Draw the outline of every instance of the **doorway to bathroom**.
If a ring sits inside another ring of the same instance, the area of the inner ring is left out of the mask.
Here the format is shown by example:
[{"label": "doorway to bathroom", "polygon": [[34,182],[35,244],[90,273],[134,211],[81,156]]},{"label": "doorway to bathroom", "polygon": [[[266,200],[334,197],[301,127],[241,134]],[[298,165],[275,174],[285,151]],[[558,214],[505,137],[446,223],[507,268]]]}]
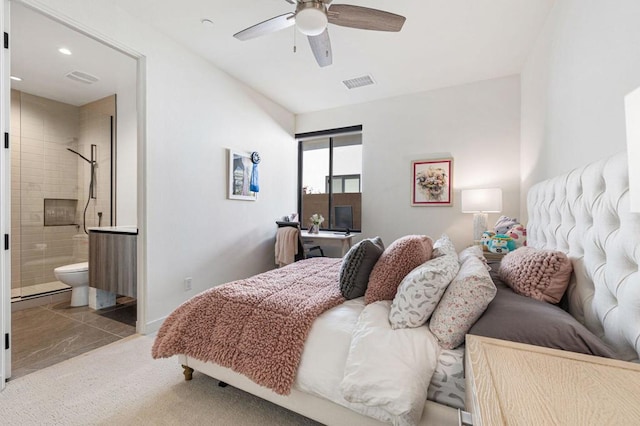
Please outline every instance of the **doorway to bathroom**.
[{"label": "doorway to bathroom", "polygon": [[117,297],[117,305],[105,309],[69,306],[71,288],[59,280],[55,270],[62,266],[80,264],[88,260],[88,229],[96,227],[138,224],[138,126],[143,120],[138,101],[141,90],[138,64],[142,57],[124,49],[116,49],[99,38],[94,38],[73,28],[60,16],[52,17],[40,10],[36,2],[26,1],[4,2],[4,10],[10,12],[11,67],[10,120],[9,140],[11,188],[3,187],[3,214],[10,208],[10,246],[9,252],[10,276],[5,273],[9,268],[3,268],[3,293],[12,296],[10,308],[3,297],[2,330],[8,334],[1,379],[20,376],[120,339],[136,332],[137,298]]}]

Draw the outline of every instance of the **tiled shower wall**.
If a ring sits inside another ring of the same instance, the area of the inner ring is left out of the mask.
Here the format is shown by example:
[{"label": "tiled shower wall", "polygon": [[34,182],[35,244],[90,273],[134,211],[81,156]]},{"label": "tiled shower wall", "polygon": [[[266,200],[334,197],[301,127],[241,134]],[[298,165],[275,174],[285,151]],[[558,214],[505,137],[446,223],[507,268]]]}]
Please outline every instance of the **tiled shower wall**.
[{"label": "tiled shower wall", "polygon": [[[115,119],[116,101],[115,94],[80,107],[79,125],[80,135],[79,139],[80,143],[79,152],[90,159],[90,144],[97,144],[97,167],[95,173],[96,184],[95,188],[97,198],[91,202],[87,210],[86,221],[87,228],[100,225],[98,213],[102,212],[101,226],[111,226],[110,200],[111,192],[111,115]],[[82,212],[89,194],[90,174],[90,166],[84,161],[84,166],[78,168],[78,190],[79,210],[78,223],[82,223]]]},{"label": "tiled shower wall", "polygon": [[[106,132],[107,146],[95,134],[94,127],[99,126],[91,118],[91,104],[79,107],[12,90],[11,111],[12,196],[12,289],[54,281],[53,269],[58,266],[87,260],[88,245],[84,239],[82,228],[82,214],[87,198],[90,173],[90,165],[66,149],[70,148],[90,158],[90,143],[98,145],[98,167],[97,176],[101,175],[100,164],[108,171],[110,162],[109,132]],[[54,226],[44,226],[44,198],[77,199],[76,225]],[[109,211],[109,185],[104,183],[104,179],[98,179],[97,193],[99,202],[91,201],[87,214],[87,227],[97,226],[97,216],[89,214],[98,211],[94,205],[106,203],[105,213]]]}]

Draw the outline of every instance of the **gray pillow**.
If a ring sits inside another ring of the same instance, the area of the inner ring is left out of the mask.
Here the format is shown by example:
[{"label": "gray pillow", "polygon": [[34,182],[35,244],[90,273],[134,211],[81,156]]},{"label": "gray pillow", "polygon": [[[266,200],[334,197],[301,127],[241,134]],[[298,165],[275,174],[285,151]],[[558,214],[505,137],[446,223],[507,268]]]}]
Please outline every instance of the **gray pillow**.
[{"label": "gray pillow", "polygon": [[380,237],[376,237],[369,239],[364,239],[352,247],[344,257],[340,272],[340,289],[343,296],[348,300],[363,296],[367,288],[370,274],[378,259],[384,251],[384,246]]},{"label": "gray pillow", "polygon": [[557,306],[517,294],[513,291],[497,277],[497,273],[492,271],[491,275],[497,288],[497,294],[485,312],[471,328],[469,334],[478,335],[534,345],[611,358],[616,358],[614,351],[567,312]]}]

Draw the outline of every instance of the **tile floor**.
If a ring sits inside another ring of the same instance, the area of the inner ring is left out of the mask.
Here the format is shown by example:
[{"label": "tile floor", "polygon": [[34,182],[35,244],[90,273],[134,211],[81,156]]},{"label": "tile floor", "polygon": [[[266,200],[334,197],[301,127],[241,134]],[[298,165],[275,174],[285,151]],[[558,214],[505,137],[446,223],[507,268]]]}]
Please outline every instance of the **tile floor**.
[{"label": "tile floor", "polygon": [[125,300],[125,304],[119,304],[113,307],[97,311],[86,307],[70,307],[68,301],[53,303],[12,312],[12,376],[12,380],[38,370],[124,338],[135,333],[135,301]]}]

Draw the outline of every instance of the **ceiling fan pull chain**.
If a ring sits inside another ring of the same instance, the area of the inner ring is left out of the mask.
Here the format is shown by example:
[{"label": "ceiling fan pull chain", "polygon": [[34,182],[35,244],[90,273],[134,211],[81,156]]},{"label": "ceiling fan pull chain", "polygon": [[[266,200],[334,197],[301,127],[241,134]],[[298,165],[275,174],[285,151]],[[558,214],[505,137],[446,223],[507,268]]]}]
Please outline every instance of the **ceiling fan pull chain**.
[{"label": "ceiling fan pull chain", "polygon": [[297,47],[296,34],[296,30],[294,26],[293,33],[293,52],[294,54],[297,53]]}]

